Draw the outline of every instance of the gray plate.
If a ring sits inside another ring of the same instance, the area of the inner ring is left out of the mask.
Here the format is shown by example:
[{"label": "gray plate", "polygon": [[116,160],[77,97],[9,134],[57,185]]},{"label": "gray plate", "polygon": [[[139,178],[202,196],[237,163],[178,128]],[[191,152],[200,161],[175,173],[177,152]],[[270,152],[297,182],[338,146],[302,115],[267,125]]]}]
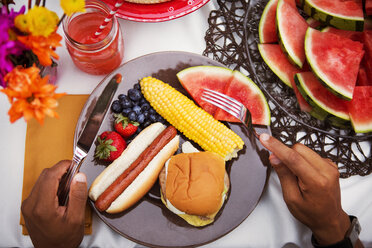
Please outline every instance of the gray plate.
[{"label": "gray plate", "polygon": [[[94,203],[90,201],[90,204],[98,216],[109,226],[120,234],[129,239],[140,244],[153,247],[190,247],[205,244],[218,239],[232,230],[248,217],[257,204],[263,192],[270,170],[268,159],[268,152],[253,138],[246,134],[243,128],[236,124],[229,124],[230,128],[243,138],[245,145],[238,158],[228,162],[226,166],[231,182],[231,190],[224,206],[219,213],[214,223],[205,227],[198,228],[188,225],[183,219],[172,213],[161,203],[158,183],[156,183],[147,195],[131,208],[119,214],[113,215],[99,212],[94,208]],[[82,111],[75,132],[75,140],[81,131],[84,121],[91,110],[87,106],[96,99],[114,73],[121,73],[123,78],[115,97],[122,93],[126,93],[140,79],[146,76],[154,76],[168,83],[183,93],[187,94],[178,81],[175,73],[190,66],[209,65],[223,66],[223,65],[204,56],[183,52],[160,52],[143,56],[130,61],[120,67],[105,78],[92,93]],[[95,178],[99,175],[106,165],[93,159],[95,145],[91,149],[82,165],[80,170],[88,176],[88,188]],[[113,130],[113,119],[111,111],[109,111],[98,133],[109,130]],[[262,127],[256,127],[257,132],[270,132],[270,128]],[[181,134],[181,143],[186,139]]]}]

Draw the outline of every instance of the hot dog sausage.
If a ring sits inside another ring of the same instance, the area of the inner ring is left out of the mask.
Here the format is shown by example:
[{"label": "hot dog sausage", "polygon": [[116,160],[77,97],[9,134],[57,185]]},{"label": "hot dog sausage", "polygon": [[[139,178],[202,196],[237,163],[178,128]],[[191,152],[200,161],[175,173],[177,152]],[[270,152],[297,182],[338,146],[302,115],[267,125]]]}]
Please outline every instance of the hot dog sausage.
[{"label": "hot dog sausage", "polygon": [[177,135],[177,130],[173,126],[169,126],[160,134],[156,138],[126,170],[105,190],[98,198],[95,203],[96,208],[100,211],[104,211],[109,208],[112,202],[132,183],[135,179],[146,167],[150,162],[169,141],[173,139]]}]

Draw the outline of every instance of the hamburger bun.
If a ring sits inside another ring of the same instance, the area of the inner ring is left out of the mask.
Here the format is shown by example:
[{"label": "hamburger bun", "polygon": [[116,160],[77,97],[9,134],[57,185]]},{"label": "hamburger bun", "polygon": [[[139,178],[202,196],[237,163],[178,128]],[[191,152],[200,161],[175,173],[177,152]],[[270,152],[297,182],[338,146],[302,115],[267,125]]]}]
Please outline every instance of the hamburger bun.
[{"label": "hamburger bun", "polygon": [[159,181],[161,189],[162,202],[167,206],[167,208],[184,219],[190,224],[196,226],[204,226],[213,222],[216,215],[222,207],[229,189],[230,184],[228,175],[225,169],[225,160],[220,156],[211,152],[195,152],[191,153],[182,153],[171,157],[159,175]]}]

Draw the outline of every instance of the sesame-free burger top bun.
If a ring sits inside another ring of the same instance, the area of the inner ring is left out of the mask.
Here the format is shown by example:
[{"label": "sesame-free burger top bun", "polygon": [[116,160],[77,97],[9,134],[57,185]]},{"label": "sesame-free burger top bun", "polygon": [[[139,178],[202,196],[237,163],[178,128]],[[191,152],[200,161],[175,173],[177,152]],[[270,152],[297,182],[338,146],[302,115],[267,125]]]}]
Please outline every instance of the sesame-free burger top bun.
[{"label": "sesame-free burger top bun", "polygon": [[205,216],[215,213],[220,209],[222,196],[224,191],[225,163],[224,159],[220,156],[211,152],[198,152],[194,153],[180,153],[170,159],[167,169],[166,188],[165,186],[166,199],[168,199],[174,207],[181,211],[191,215]]}]

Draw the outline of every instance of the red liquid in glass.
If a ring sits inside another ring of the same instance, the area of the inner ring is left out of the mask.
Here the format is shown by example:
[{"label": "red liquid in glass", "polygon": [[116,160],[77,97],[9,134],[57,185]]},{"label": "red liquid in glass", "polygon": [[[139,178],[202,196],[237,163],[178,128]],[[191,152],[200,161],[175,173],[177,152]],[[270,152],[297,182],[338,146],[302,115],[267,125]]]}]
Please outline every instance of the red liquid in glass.
[{"label": "red liquid in glass", "polygon": [[[123,56],[123,41],[121,35],[120,28],[118,25],[117,32],[111,39],[109,39],[110,44],[100,49],[85,50],[77,49],[68,44],[67,47],[76,66],[82,70],[91,74],[105,74],[109,73],[121,64]],[[102,41],[110,32],[112,25],[112,20],[97,38],[94,37],[94,33],[98,30],[99,26],[103,23],[105,16],[101,13],[93,12],[79,15],[72,20],[71,21],[68,26],[68,35],[74,40],[79,43],[87,45],[96,43]]]}]

